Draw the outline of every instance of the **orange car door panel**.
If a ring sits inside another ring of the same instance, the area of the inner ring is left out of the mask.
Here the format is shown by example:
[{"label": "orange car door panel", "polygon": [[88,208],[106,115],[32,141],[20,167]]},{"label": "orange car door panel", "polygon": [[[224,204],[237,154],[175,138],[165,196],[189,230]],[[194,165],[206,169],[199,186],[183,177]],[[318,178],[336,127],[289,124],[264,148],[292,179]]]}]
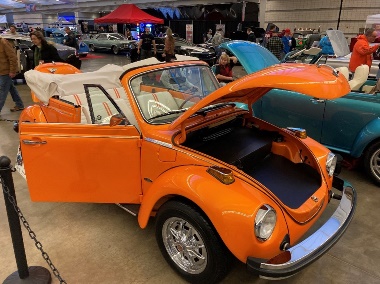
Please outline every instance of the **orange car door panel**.
[{"label": "orange car door panel", "polygon": [[141,192],[140,149],[140,135],[134,126],[121,126],[70,124],[51,124],[41,123],[35,124],[21,123],[20,128],[21,149],[25,166],[26,176],[32,201],[92,202],[127,203],[139,203]]}]

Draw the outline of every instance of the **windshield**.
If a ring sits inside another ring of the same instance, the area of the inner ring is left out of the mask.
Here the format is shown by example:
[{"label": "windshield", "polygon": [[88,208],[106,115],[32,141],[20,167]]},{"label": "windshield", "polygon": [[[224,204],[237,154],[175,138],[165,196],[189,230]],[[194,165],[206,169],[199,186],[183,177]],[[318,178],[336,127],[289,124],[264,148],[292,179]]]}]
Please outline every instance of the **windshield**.
[{"label": "windshield", "polygon": [[138,105],[142,115],[148,123],[158,124],[170,123],[174,120],[190,107],[220,87],[209,67],[202,65],[191,65],[189,66],[178,66],[167,69],[162,69],[142,74],[133,78],[130,82],[133,94]]},{"label": "windshield", "polygon": [[114,40],[126,40],[126,38],[121,34],[110,34],[109,37],[109,39]]}]

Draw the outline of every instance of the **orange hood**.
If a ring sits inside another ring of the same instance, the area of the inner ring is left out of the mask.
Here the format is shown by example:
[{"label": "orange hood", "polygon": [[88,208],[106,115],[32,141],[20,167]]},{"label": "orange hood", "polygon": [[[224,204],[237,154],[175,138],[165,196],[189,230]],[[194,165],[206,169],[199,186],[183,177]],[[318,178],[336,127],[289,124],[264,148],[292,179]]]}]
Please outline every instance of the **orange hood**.
[{"label": "orange hood", "polygon": [[272,89],[281,89],[298,92],[313,97],[324,99],[335,99],[345,95],[351,91],[348,82],[342,74],[337,74],[331,67],[323,65],[319,66],[313,65],[289,63],[284,64],[272,66],[258,72],[253,73],[222,87],[206,97],[190,108],[170,125],[169,129],[174,129],[196,112],[206,106],[222,102],[239,102],[251,104],[260,98]]}]

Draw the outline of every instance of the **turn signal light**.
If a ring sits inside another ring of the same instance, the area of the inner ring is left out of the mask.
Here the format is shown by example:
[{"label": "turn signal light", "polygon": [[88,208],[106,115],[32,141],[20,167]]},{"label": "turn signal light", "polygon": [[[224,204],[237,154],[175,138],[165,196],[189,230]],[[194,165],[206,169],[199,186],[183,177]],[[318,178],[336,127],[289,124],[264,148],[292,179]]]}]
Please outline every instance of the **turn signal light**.
[{"label": "turn signal light", "polygon": [[224,184],[228,185],[234,182],[235,181],[232,170],[228,169],[229,168],[224,168],[216,166],[212,166],[207,169],[207,171],[208,173]]},{"label": "turn signal light", "polygon": [[266,262],[269,264],[282,264],[287,262],[290,261],[291,257],[291,253],[289,251],[285,251],[274,257],[268,261]]}]

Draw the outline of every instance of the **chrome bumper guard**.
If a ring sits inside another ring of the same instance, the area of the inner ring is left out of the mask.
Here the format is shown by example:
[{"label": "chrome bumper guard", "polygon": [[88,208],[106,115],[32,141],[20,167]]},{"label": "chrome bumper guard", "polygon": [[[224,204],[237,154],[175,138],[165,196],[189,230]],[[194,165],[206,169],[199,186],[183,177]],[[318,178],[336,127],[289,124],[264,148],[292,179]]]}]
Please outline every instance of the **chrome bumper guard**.
[{"label": "chrome bumper guard", "polygon": [[271,279],[281,279],[289,277],[298,272],[316,260],[329,250],[339,239],[343,234],[352,220],[356,206],[356,192],[350,184],[334,176],[335,181],[333,185],[341,185],[336,188],[342,192],[342,198],[335,212],[318,230],[306,239],[294,246],[286,250],[291,255],[291,259],[285,263],[277,264],[270,264],[266,260],[249,257],[247,259],[247,269],[251,272],[258,275],[262,278]]}]

